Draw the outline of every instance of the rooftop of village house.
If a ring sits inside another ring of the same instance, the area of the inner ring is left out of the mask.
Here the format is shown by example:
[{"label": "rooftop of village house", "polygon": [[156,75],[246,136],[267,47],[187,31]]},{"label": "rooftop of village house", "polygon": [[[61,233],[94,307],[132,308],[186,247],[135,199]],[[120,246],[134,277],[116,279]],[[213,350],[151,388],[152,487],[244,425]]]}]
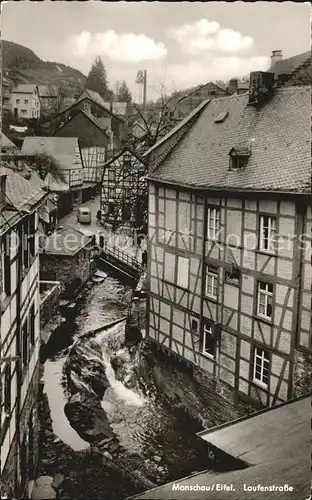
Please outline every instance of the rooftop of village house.
[{"label": "rooftop of village house", "polygon": [[73,159],[75,155],[78,144],[78,139],[70,137],[46,137],[33,136],[29,137],[25,137],[20,154],[24,155],[33,156],[37,154],[49,154],[59,162],[62,168],[67,169],[73,168]]},{"label": "rooftop of village house", "polygon": [[41,254],[47,254],[57,256],[73,256],[82,249],[86,247],[90,244],[90,237],[86,236],[83,232],[69,225],[66,225],[56,231],[46,238],[43,245],[41,249]]},{"label": "rooftop of village house", "polygon": [[[145,154],[149,155],[164,143],[183,127],[192,122],[190,128],[178,142],[164,161],[149,174],[152,179],[183,186],[220,190],[272,191],[306,193],[311,193],[311,166],[310,162],[311,142],[310,120],[311,86],[301,86],[299,87],[275,88],[269,100],[260,107],[249,105],[249,93],[206,100],[159,142]],[[250,155],[245,167],[234,171],[229,170],[229,154],[232,148],[242,148],[250,148]],[[221,114],[225,115],[223,120],[218,119]]]},{"label": "rooftop of village house", "polygon": [[[247,464],[247,468],[225,472],[217,472],[210,470],[194,474],[188,478],[183,478],[132,497],[134,499],[155,499],[180,500],[189,498],[195,493],[197,499],[216,498],[211,492],[203,491],[190,491],[186,488],[194,485],[212,486],[218,484],[234,485],[236,494],[232,491],[219,491],[214,494],[221,500],[237,498],[244,500],[269,498],[294,499],[294,492],[278,491],[268,493],[261,491],[244,491],[244,484],[255,487],[259,484],[266,486],[287,484],[293,486],[297,498],[304,498],[309,491],[310,447],[306,438],[309,433],[310,421],[310,396],[301,398],[262,410],[251,415],[201,432],[197,434],[217,450],[221,450],[228,455]],[[184,490],[173,490],[173,484],[179,484]]]},{"label": "rooftop of village house", "polygon": [[23,214],[28,212],[47,196],[47,194],[41,187],[30,182],[17,172],[15,172],[8,168],[0,166],[0,178],[4,179],[1,185],[1,201],[0,226],[1,230],[6,230],[10,225],[20,219]]}]

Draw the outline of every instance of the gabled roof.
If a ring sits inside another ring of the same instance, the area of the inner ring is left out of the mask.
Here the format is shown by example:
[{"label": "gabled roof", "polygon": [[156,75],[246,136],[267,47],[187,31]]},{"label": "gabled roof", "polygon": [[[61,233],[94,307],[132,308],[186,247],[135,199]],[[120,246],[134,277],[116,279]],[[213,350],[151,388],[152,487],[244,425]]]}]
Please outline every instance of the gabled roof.
[{"label": "gabled roof", "polygon": [[[278,89],[268,103],[259,109],[248,105],[248,93],[210,100],[209,104],[202,104],[203,110],[189,130],[182,138],[164,161],[149,177],[153,179],[178,185],[214,190],[271,191],[297,193],[311,193],[311,126],[310,122],[311,112],[311,87],[303,86]],[[246,167],[239,171],[229,171],[229,153],[232,147],[251,146],[251,154]],[[228,111],[229,115],[223,123],[215,123],[215,117],[223,111]],[[148,151],[155,149],[177,131],[177,127]]]},{"label": "gabled roof", "polygon": [[87,236],[82,232],[66,224],[62,229],[57,230],[45,239],[41,252],[43,254],[66,256],[74,256],[78,251],[90,244],[90,237]]},{"label": "gabled roof", "polygon": [[171,137],[177,133],[180,129],[184,127],[184,125],[193,119],[196,115],[200,113],[211,100],[207,99],[207,100],[203,101],[198,107],[189,114],[180,122],[174,127],[172,128],[168,134],[167,134],[162,138],[155,144],[145,152],[143,156],[147,157],[155,150],[164,143]]},{"label": "gabled roof", "polygon": [[1,149],[18,149],[16,145],[2,132],[0,132],[0,143]]},{"label": "gabled roof", "polygon": [[[87,99],[90,100],[95,104],[106,111],[107,112],[112,116],[118,120],[123,123],[123,119],[116,115],[108,108],[104,105],[104,102],[102,98],[95,92],[88,90],[84,90],[78,98],[71,104],[55,115],[56,116],[62,115],[68,111],[77,104],[82,102]],[[93,95],[93,94],[96,94],[95,99]]]},{"label": "gabled roof", "polygon": [[105,108],[106,108],[105,102],[98,92],[94,91],[90,89],[84,89],[78,97],[77,96],[76,102],[78,102],[85,99],[87,97],[91,99],[94,102]]},{"label": "gabled roof", "polygon": [[123,116],[127,114],[127,109],[128,103],[126,102],[118,102],[112,101],[114,102],[109,102],[105,101],[104,104],[105,107],[109,109],[111,109],[110,106],[112,107],[112,112],[118,115],[118,114]]},{"label": "gabled roof", "polygon": [[49,154],[59,162],[62,168],[67,169],[73,168],[73,161],[79,142],[77,138],[65,137],[41,137],[33,136],[31,137],[25,137],[21,151],[22,155],[27,155],[31,156],[43,153]]},{"label": "gabled roof", "polygon": [[105,129],[100,125],[100,121],[95,117],[94,117],[89,113],[88,113],[84,110],[79,110],[77,114],[74,114],[76,115],[72,117],[56,130],[55,135],[66,126],[69,122],[73,120],[80,114],[81,114],[84,116],[95,126],[107,137],[106,129]]},{"label": "gabled roof", "polygon": [[142,165],[146,166],[146,160],[140,156],[136,151],[135,153],[131,147],[132,146],[127,146],[124,148],[113,157],[105,162],[103,166],[103,172],[101,181],[103,184],[104,173],[105,175],[105,169],[111,165],[113,163],[126,152],[128,152],[139,161]]},{"label": "gabled roof", "polygon": [[31,94],[36,90],[34,89],[38,89],[37,85],[33,84],[19,84],[19,85],[15,87],[12,89],[12,93],[20,93]]},{"label": "gabled roof", "polygon": [[39,202],[45,198],[47,194],[42,188],[35,185],[18,173],[10,169],[4,167],[0,167],[0,176],[6,175],[6,202],[9,209],[21,212],[28,212]]},{"label": "gabled roof", "polygon": [[308,60],[311,56],[311,51],[307,51],[298,55],[285,59],[278,61],[270,68],[266,71],[273,73],[277,76],[281,74],[285,74],[290,75],[300,66]]},{"label": "gabled roof", "polygon": [[[206,470],[147,491],[130,498],[138,499],[186,500],[190,498],[230,500],[235,499],[243,500],[282,499],[308,498],[310,491],[310,449],[309,442],[306,438],[310,431],[310,396],[302,398],[265,409],[250,416],[203,431],[197,434],[215,448],[246,463],[246,468],[224,472],[218,472],[211,470]],[[280,486],[286,484],[291,485],[294,490],[279,489],[265,491],[258,486]],[[216,490],[216,484],[223,485],[233,485],[233,489],[224,489]],[[250,490],[246,489],[244,485],[254,487]],[[178,485],[182,488],[175,489],[174,485]]]},{"label": "gabled roof", "polygon": [[58,89],[56,85],[38,85],[39,97],[44,98],[57,98],[58,96]]}]

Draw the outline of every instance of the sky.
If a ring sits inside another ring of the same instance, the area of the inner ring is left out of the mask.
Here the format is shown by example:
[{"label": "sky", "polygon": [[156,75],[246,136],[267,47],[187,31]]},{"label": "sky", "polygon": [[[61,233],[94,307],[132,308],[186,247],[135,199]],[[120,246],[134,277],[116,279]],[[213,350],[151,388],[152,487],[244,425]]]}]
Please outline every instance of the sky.
[{"label": "sky", "polygon": [[310,50],[310,3],[278,2],[233,3],[219,2],[105,2],[91,0],[86,2],[71,2],[61,1],[51,2],[46,0],[42,2],[9,2],[2,4],[1,27],[2,39],[19,43],[33,50],[40,59],[68,64],[87,75],[95,56],[100,55],[107,70],[108,78],[112,89],[117,80],[126,80],[135,98],[139,97],[142,88],[134,83],[139,69],[146,69],[148,77],[148,99],[155,99],[164,91],[169,92],[212,81],[245,76],[251,71],[269,69],[271,50],[282,50],[284,58]]}]

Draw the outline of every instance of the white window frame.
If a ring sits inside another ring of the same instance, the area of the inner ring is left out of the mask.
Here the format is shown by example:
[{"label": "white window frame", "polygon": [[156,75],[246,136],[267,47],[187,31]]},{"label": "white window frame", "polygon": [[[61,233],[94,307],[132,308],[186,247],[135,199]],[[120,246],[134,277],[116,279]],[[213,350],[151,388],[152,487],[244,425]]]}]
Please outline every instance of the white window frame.
[{"label": "white window frame", "polygon": [[[253,381],[256,383],[266,388],[268,387],[269,376],[270,366],[270,360],[269,353],[263,349],[255,346],[254,355],[253,379]],[[267,382],[265,382],[265,378],[267,378]],[[265,371],[268,371],[266,376]]]},{"label": "white window frame", "polygon": [[[257,287],[257,316],[264,318],[267,320],[272,321],[273,313],[273,290],[272,288],[272,293],[269,289],[270,285],[273,288],[272,284],[259,281]],[[271,305],[271,314],[270,316],[267,314],[269,305]],[[261,312],[261,306],[265,307],[264,308],[264,312]],[[261,285],[265,285],[265,288],[262,288]]]},{"label": "white window frame", "polygon": [[[177,286],[182,287],[180,288],[188,289],[189,287],[189,259],[184,257],[178,256],[177,277]],[[181,267],[183,270],[184,266],[187,266],[187,273],[183,272],[182,274],[180,271]]]},{"label": "white window frame", "polygon": [[208,207],[207,222],[207,233],[208,239],[218,239],[219,235],[220,227],[220,211],[219,207]]},{"label": "white window frame", "polygon": [[[218,282],[219,278],[218,269],[214,269],[211,267],[207,266],[206,269],[206,275],[205,292],[205,296],[213,299],[217,299],[218,297]],[[211,289],[212,293],[209,292],[209,289]],[[216,290],[216,292],[214,295],[214,290]],[[210,282],[211,279],[211,284]]]},{"label": "white window frame", "polygon": [[212,354],[210,353],[205,350],[206,340],[207,334],[213,336],[213,326],[206,323],[204,323],[203,330],[203,336],[202,349],[202,353],[203,355],[208,357],[211,359],[215,359],[215,348],[214,350],[214,354]]},{"label": "white window frame", "polygon": [[259,246],[259,250],[266,252],[275,252],[275,243],[274,238],[276,234],[276,217],[264,215],[260,215],[260,225]]}]

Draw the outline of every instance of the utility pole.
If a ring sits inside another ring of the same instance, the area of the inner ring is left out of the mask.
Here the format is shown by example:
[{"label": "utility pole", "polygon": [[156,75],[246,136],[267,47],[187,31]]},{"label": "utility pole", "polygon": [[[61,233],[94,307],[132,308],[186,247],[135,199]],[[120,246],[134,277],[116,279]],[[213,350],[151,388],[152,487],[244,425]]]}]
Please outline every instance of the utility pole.
[{"label": "utility pole", "polygon": [[143,81],[143,111],[147,110],[146,109],[147,95],[147,70],[144,70]]}]

